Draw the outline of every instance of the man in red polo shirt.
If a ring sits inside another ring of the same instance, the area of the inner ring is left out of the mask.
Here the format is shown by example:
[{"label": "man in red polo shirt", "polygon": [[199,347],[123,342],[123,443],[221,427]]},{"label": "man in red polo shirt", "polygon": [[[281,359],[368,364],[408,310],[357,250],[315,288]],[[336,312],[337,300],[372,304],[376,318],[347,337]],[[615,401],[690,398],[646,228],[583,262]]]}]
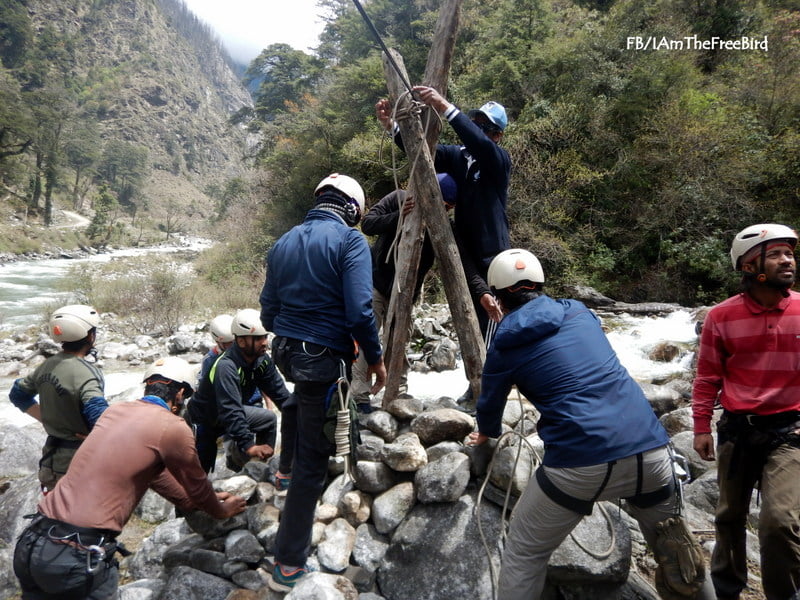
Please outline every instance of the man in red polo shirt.
[{"label": "man in red polo shirt", "polygon": [[743,291],[712,308],[703,324],[693,396],[694,448],[704,460],[715,460],[715,450],[711,432],[711,415],[717,399],[724,410],[717,427],[718,436],[716,452],[720,495],[715,517],[716,543],[712,556],[711,575],[719,600],[738,599],[747,582],[745,527],[753,488],[757,486],[762,497],[758,528],[763,588],[767,600],[789,600],[800,589],[800,486],[796,483],[800,472],[800,294],[790,290],[796,279],[794,251],[798,238],[796,231],[779,224],[758,224],[745,229],[735,236],[730,253],[734,268],[742,273]]}]

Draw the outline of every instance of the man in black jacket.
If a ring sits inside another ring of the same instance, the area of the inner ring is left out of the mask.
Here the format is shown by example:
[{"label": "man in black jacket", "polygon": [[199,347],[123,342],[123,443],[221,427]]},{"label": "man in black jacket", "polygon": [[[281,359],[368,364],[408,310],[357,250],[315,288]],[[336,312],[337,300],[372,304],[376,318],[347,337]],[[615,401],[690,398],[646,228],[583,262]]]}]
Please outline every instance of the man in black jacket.
[{"label": "man in black jacket", "polygon": [[221,355],[200,381],[197,391],[188,406],[189,417],[195,430],[197,451],[206,473],[213,469],[217,451],[217,438],[227,433],[232,445],[228,466],[237,471],[251,458],[266,459],[273,454],[277,435],[276,414],[262,407],[245,405],[243,401],[251,397],[256,387],[268,395],[282,411],[282,435],[283,449],[280,470],[283,474],[291,470],[291,455],[294,447],[295,427],[294,407],[289,403],[290,395],[272,360],[266,355],[267,333],[260,321],[260,313],[254,309],[243,309],[236,313],[231,324],[231,331],[235,337],[234,344]]},{"label": "man in black jacket", "polygon": [[[456,182],[459,191],[454,218],[456,235],[462,256],[466,255],[476,266],[481,277],[485,281],[490,263],[497,254],[510,248],[509,224],[506,209],[512,162],[507,152],[499,145],[508,122],[505,108],[497,102],[491,101],[466,115],[448,101],[432,87],[416,86],[414,91],[419,100],[430,106],[448,121],[463,145],[437,145],[434,162],[436,171],[450,174]],[[473,290],[473,303],[482,333],[487,334],[490,320],[500,321],[499,309],[491,294],[476,295]],[[390,102],[384,99],[375,104],[377,117],[387,131],[394,128],[396,144],[403,147],[398,128],[392,123]],[[459,402],[474,402],[472,390],[468,389]]]},{"label": "man in black jacket", "polygon": [[[395,276],[394,245],[401,213],[407,216],[415,206],[414,198],[409,196],[405,190],[395,190],[385,196],[368,211],[362,222],[361,229],[364,234],[378,236],[371,248],[373,283],[373,309],[379,329],[384,326],[393,289]],[[371,412],[368,381],[366,375],[366,362],[360,356],[354,365],[351,389],[361,412]],[[491,291],[467,252],[461,246],[456,238],[470,292],[479,297],[486,293],[494,301]],[[423,243],[413,297],[417,300],[426,275],[432,266],[435,258],[434,251],[429,237],[426,233]],[[446,173],[438,173],[437,178],[444,203],[448,210],[456,205],[458,194],[458,189],[454,179]],[[404,372],[401,381],[400,391],[404,393],[406,386],[406,373]]]}]

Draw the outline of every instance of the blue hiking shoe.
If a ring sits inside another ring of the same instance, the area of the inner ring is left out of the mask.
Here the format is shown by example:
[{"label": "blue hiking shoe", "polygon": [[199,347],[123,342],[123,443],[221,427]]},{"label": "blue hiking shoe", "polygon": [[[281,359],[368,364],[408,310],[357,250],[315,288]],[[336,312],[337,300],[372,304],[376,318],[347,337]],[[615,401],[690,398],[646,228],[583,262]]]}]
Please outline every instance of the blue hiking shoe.
[{"label": "blue hiking shoe", "polygon": [[292,479],[292,474],[286,474],[279,472],[281,471],[276,471],[274,478],[274,486],[276,490],[280,492],[287,490],[290,486]]},{"label": "blue hiking shoe", "polygon": [[270,579],[268,585],[272,590],[282,592],[287,592],[291,590],[301,578],[313,570],[307,563],[304,567],[286,567],[276,562]]}]

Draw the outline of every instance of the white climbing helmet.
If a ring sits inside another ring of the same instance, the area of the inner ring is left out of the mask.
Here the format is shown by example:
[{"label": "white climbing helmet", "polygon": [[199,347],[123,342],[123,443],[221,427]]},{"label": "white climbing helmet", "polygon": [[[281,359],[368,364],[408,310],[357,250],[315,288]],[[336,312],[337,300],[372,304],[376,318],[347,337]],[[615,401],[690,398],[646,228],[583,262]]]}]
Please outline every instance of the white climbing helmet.
[{"label": "white climbing helmet", "polygon": [[61,343],[79,341],[86,337],[92,329],[98,327],[100,320],[99,314],[93,307],[86,305],[69,305],[58,309],[51,316],[49,323],[50,335],[55,341]]},{"label": "white climbing helmet", "polygon": [[260,318],[260,312],[254,309],[242,309],[235,314],[232,320],[231,329],[232,336],[263,336],[268,333],[262,324]]},{"label": "white climbing helmet", "polygon": [[209,329],[213,340],[217,343],[231,343],[235,338],[231,332],[231,326],[233,319],[232,315],[223,314],[212,319],[209,325]]},{"label": "white climbing helmet", "polygon": [[522,249],[510,249],[502,252],[493,259],[489,267],[487,279],[490,287],[498,290],[511,287],[522,281],[530,281],[536,283],[545,283],[544,274],[539,260],[529,251]]},{"label": "white climbing helmet", "polygon": [[185,360],[181,358],[173,356],[169,356],[158,359],[146,369],[142,382],[145,382],[155,376],[159,376],[164,378],[181,384],[185,390],[184,399],[192,395],[194,387],[192,382],[196,379],[196,370]]},{"label": "white climbing helmet", "polygon": [[365,195],[361,186],[356,180],[351,177],[337,173],[332,173],[321,181],[314,190],[315,195],[319,193],[323,188],[331,187],[342,193],[357,204],[360,214],[363,215],[365,208]]},{"label": "white climbing helmet", "polygon": [[798,240],[798,236],[796,232],[787,226],[779,224],[758,224],[747,227],[735,235],[731,248],[730,253],[732,264],[735,270],[741,270],[741,260],[749,251],[765,242],[773,240],[784,240],[794,248]]}]

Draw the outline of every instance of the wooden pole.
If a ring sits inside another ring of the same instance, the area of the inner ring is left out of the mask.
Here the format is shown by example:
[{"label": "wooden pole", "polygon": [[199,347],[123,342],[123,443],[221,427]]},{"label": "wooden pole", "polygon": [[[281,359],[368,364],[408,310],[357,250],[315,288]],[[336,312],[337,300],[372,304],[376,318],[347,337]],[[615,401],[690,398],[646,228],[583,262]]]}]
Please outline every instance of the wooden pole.
[{"label": "wooden pole", "polygon": [[[402,374],[405,369],[405,349],[408,342],[414,291],[424,238],[423,211],[415,210],[404,219],[401,237],[398,243],[396,272],[391,298],[384,325],[382,341],[385,352],[385,362],[387,369],[387,381],[384,389],[383,404],[384,409],[397,396]],[[462,0],[443,0],[438,16],[432,45],[427,60],[424,83],[446,94],[450,67],[460,16]],[[426,107],[424,115],[427,125],[427,144],[432,155],[441,129],[440,119],[432,110]],[[399,87],[396,80],[401,76],[396,73],[388,58],[384,56],[384,68],[393,102],[407,90],[401,79]],[[402,70],[403,80],[410,81],[403,65]],[[391,58],[400,57],[398,65],[403,64],[402,58],[395,52]]]},{"label": "wooden pole", "polygon": [[[457,248],[442,200],[431,156],[430,144],[435,146],[436,137],[426,142],[421,120],[410,113],[412,102],[401,79],[408,80],[402,58],[398,53],[390,50],[395,62],[402,71],[398,74],[389,60],[384,56],[384,66],[392,105],[398,104],[398,114],[409,115],[397,119],[406,153],[412,163],[409,192],[414,197],[419,210],[414,211],[405,219],[396,262],[396,277],[384,330],[384,343],[388,375],[383,403],[384,409],[396,397],[404,365],[415,285],[424,233],[423,220],[426,225],[438,262],[456,331],[458,336],[467,377],[477,394],[480,388],[480,379],[485,351]],[[452,29],[448,38],[436,38],[455,40],[460,0],[445,0],[445,5],[451,5],[449,10],[442,9],[437,27],[444,21],[449,22]],[[430,54],[426,73],[432,77],[448,72],[452,46],[437,44],[438,53],[448,61],[446,69]],[[440,89],[445,90],[446,82]]]}]

